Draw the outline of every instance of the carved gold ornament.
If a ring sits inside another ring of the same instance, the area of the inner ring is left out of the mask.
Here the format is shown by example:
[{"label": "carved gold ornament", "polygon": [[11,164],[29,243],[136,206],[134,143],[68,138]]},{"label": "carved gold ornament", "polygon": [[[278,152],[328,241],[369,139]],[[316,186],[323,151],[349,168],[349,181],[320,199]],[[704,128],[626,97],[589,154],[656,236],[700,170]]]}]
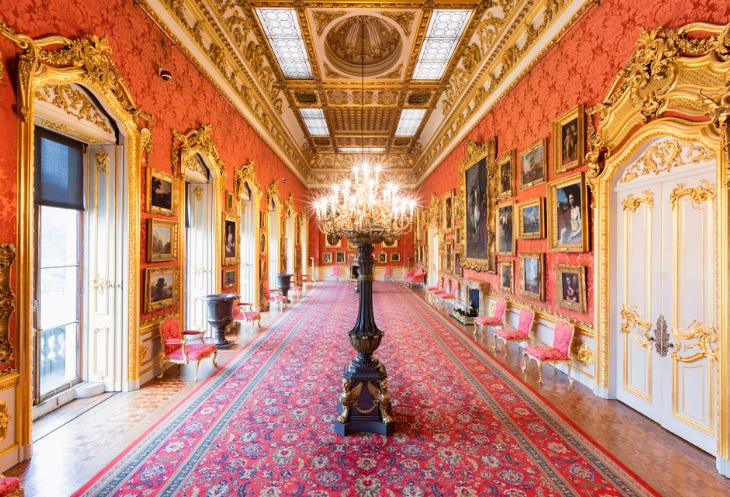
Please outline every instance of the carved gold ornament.
[{"label": "carved gold ornament", "polygon": [[715,186],[705,179],[702,179],[700,185],[695,187],[689,187],[685,188],[685,183],[678,183],[670,194],[671,205],[674,210],[680,197],[689,196],[693,207],[696,209],[700,209],[702,203],[715,198],[716,193]]},{"label": "carved gold ornament", "polygon": [[240,198],[243,193],[245,184],[248,184],[252,191],[253,199],[258,199],[260,195],[261,189],[255,173],[254,165],[254,161],[252,160],[248,162],[248,163],[234,171],[234,192],[236,196]]},{"label": "carved gold ornament", "polygon": [[0,401],[0,441],[4,440],[7,436],[8,429],[11,418],[8,411],[8,404],[4,401]]},{"label": "carved gold ornament", "polygon": [[675,139],[668,139],[652,145],[643,153],[640,159],[628,167],[619,181],[622,184],[627,183],[639,177],[651,174],[657,175],[680,167],[713,160],[712,154],[702,145]]},{"label": "carved gold ornament", "polygon": [[647,204],[650,210],[653,208],[654,200],[653,193],[649,190],[645,190],[643,196],[635,196],[632,194],[627,195],[623,202],[622,201],[624,211],[628,211],[634,213],[640,206],[643,203]]},{"label": "carved gold ornament", "polygon": [[[685,333],[673,329],[672,335],[677,339],[678,347],[672,356],[683,362],[693,362],[703,357],[707,357],[711,362],[718,363],[719,344],[718,342],[719,338],[717,330],[714,325],[704,325],[696,320],[692,320],[689,326],[689,331]],[[691,355],[684,357],[681,352],[693,352]],[[687,343],[691,341],[695,341],[692,343]]]},{"label": "carved gold ornament", "polygon": [[98,149],[95,154],[94,161],[97,173],[103,174],[108,172],[109,167],[110,163],[110,157],[108,153],[103,149]]},{"label": "carved gold ornament", "polygon": [[622,321],[620,328],[621,332],[625,334],[629,334],[636,329],[638,329],[640,335],[645,339],[640,345],[645,348],[649,346],[650,338],[649,333],[652,327],[652,323],[640,320],[637,312],[633,309],[623,305],[620,314]]},{"label": "carved gold ornament", "polygon": [[92,101],[89,95],[76,86],[72,85],[45,85],[35,90],[34,97],[39,101],[46,102],[63,111],[74,119],[87,122],[110,134],[114,133],[108,119]]},{"label": "carved gold ornament", "polygon": [[593,362],[593,352],[590,346],[584,342],[580,342],[577,347],[575,347],[572,353],[572,357],[578,362],[586,366],[590,366]]},{"label": "carved gold ornament", "polygon": [[9,244],[1,244],[0,247],[0,365],[5,363],[13,359],[13,348],[9,338],[9,319],[15,308],[15,296],[10,285],[10,273],[16,254],[15,245]]},{"label": "carved gold ornament", "polygon": [[173,171],[181,177],[185,177],[187,171],[195,171],[207,177],[197,157],[198,154],[208,159],[208,163],[209,167],[214,167],[217,175],[220,179],[221,189],[225,183],[225,163],[220,157],[216,147],[212,139],[210,124],[206,124],[195,130],[191,130],[185,134],[181,134],[173,129],[173,144],[171,152],[172,157]]}]

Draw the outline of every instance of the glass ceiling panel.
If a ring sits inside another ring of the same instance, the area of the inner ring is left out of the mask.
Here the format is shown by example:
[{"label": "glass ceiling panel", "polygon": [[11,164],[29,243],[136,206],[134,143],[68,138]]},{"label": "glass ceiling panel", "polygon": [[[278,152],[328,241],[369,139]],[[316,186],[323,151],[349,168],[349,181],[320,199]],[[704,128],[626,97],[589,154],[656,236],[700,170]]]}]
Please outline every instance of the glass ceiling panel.
[{"label": "glass ceiling panel", "polygon": [[403,109],[395,134],[397,136],[413,136],[420,125],[426,111],[425,109]]},{"label": "glass ceiling panel", "polygon": [[435,9],[431,18],[424,42],[422,46],[414,73],[413,80],[437,80],[441,78],[468,22],[472,12],[471,10],[453,10]]},{"label": "glass ceiling panel", "polygon": [[267,8],[255,8],[256,12],[272,49],[286,79],[313,79],[312,73],[299,25],[295,9]]},{"label": "glass ceiling panel", "polygon": [[329,136],[329,130],[321,108],[301,108],[299,110],[311,136]]}]

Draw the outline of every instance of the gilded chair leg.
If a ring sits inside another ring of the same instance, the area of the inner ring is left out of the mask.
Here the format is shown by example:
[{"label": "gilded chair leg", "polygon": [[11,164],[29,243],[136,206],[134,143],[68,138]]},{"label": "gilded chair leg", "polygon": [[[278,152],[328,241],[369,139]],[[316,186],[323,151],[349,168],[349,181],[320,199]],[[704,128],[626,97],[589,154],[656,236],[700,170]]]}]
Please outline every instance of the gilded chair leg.
[{"label": "gilded chair leg", "polygon": [[214,367],[218,367],[217,360],[217,350],[213,352],[212,360]]},{"label": "gilded chair leg", "polygon": [[541,361],[537,361],[538,373],[538,383],[541,384],[542,384],[542,363]]},{"label": "gilded chair leg", "polygon": [[161,359],[159,363],[160,371],[159,375],[157,377],[158,379],[162,379],[164,376],[165,371],[164,366],[165,365],[164,354],[161,354]]},{"label": "gilded chair leg", "polygon": [[200,359],[199,359],[195,362],[194,377],[194,382],[198,381],[197,380],[197,374],[200,361]]},{"label": "gilded chair leg", "polygon": [[573,379],[571,374],[572,368],[572,363],[570,360],[568,363],[568,373],[569,385],[572,386],[573,384]]},{"label": "gilded chair leg", "polygon": [[495,352],[496,352],[497,339],[497,335],[495,333],[492,337],[492,351]]},{"label": "gilded chair leg", "polygon": [[521,369],[521,370],[523,374],[524,375],[526,371],[528,358],[527,354],[523,352],[522,358]]}]

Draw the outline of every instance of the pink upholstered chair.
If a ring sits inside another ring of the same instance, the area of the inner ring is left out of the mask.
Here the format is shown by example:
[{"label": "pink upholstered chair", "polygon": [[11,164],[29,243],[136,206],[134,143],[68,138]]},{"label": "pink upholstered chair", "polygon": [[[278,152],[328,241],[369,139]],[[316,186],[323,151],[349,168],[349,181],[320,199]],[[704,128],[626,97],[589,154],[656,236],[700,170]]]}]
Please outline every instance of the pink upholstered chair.
[{"label": "pink upholstered chair", "polygon": [[560,321],[556,326],[554,331],[553,346],[540,345],[536,346],[529,346],[524,349],[522,361],[522,371],[524,375],[530,358],[536,362],[538,369],[538,382],[542,384],[542,364],[547,362],[553,364],[554,375],[557,370],[554,366],[559,363],[566,363],[568,368],[568,373],[569,384],[574,383],[571,376],[572,366],[572,360],[570,356],[570,348],[574,333],[574,326],[565,321]]},{"label": "pink upholstered chair", "polygon": [[392,267],[390,266],[386,266],[384,269],[384,280],[387,281],[391,281],[393,280],[392,275]]},{"label": "pink upholstered chair", "polygon": [[251,328],[253,331],[254,323],[258,323],[258,327],[261,328],[260,320],[261,318],[261,312],[253,310],[253,303],[241,302],[235,307],[233,314],[233,318],[238,321],[242,321],[245,323],[251,323]]},{"label": "pink upholstered chair", "polygon": [[298,274],[295,281],[292,281],[290,284],[289,294],[293,297],[300,298],[302,295],[302,276]]},{"label": "pink upholstered chair", "polygon": [[330,276],[334,277],[337,281],[339,281],[341,268],[339,265],[333,265],[332,268]]},{"label": "pink upholstered chair", "polygon": [[287,299],[280,290],[276,289],[267,289],[267,299],[269,303],[270,307],[276,307],[277,309],[282,311],[286,309]]},{"label": "pink upholstered chair", "polygon": [[[177,318],[169,318],[162,323],[159,328],[161,337],[163,350],[160,354],[160,363],[159,361],[160,372],[157,378],[163,378],[165,370],[164,366],[166,362],[171,362],[179,365],[183,364],[187,364],[191,361],[195,361],[195,367],[194,380],[197,381],[197,373],[200,361],[205,358],[212,357],[213,365],[217,367],[217,349],[215,345],[205,343],[203,336],[205,332],[200,330],[183,330]],[[197,342],[187,342],[188,338],[200,340]]]},{"label": "pink upholstered chair", "polygon": [[506,299],[499,299],[496,301],[494,314],[490,316],[478,316],[474,318],[474,334],[477,335],[477,327],[479,327],[479,331],[483,332],[485,327],[496,327],[502,325],[506,308]]},{"label": "pink upholstered chair", "polygon": [[450,285],[447,291],[437,294],[439,300],[439,304],[442,310],[446,310],[445,309],[447,302],[452,302],[456,301],[457,297],[458,290],[459,284],[456,280],[451,280]]},{"label": "pink upholstered chair", "polygon": [[15,477],[7,477],[1,474],[0,475],[0,497],[24,497],[24,490],[22,486],[19,478]]},{"label": "pink upholstered chair", "polygon": [[504,347],[505,355],[507,352],[509,342],[525,342],[531,340],[530,332],[531,333],[534,317],[534,312],[530,309],[522,309],[519,314],[519,323],[517,329],[511,328],[498,328],[494,330],[492,349],[494,352],[496,349],[498,339],[504,343]]}]

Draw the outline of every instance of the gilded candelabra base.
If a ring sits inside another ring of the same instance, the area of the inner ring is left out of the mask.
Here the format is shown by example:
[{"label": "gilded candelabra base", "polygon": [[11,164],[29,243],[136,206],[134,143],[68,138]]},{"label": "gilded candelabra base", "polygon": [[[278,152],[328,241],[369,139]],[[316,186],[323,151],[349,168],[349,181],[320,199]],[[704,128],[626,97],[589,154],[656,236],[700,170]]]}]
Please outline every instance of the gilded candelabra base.
[{"label": "gilded candelabra base", "polygon": [[392,415],[386,368],[380,361],[371,355],[378,348],[383,337],[383,332],[378,329],[374,321],[372,294],[372,275],[374,263],[372,243],[360,243],[358,247],[359,257],[358,261],[361,272],[357,279],[360,287],[358,316],[355,326],[348,334],[351,345],[358,353],[357,357],[345,366],[342,384],[343,390],[339,397],[337,419],[335,423],[335,432],[340,435],[364,432],[386,435],[393,433],[395,429],[395,422]]}]

